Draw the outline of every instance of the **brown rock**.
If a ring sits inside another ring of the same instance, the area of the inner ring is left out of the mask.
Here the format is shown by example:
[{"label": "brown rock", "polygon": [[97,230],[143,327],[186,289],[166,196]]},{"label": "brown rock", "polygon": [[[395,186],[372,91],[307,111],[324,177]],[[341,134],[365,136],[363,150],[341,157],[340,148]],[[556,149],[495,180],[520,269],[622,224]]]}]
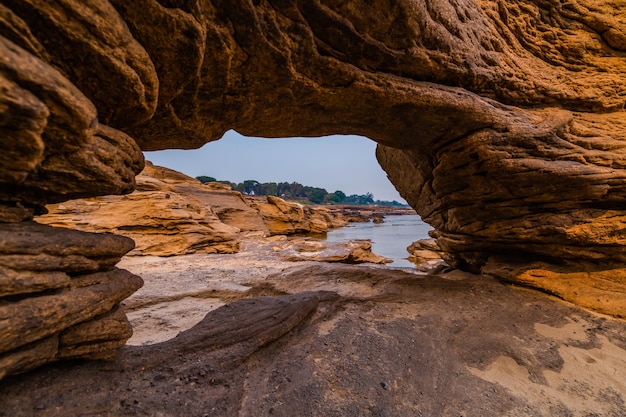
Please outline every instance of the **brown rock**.
[{"label": "brown rock", "polygon": [[[215,200],[223,203],[225,198],[219,198],[224,194],[229,195],[228,202],[239,199],[246,210],[245,214],[239,217],[247,218],[246,214],[253,211],[234,192],[218,192],[216,198],[214,192],[205,190],[200,182],[183,174],[161,167],[155,167],[149,163],[143,173],[137,177],[138,191],[126,196],[111,196],[94,198],[87,200],[74,200],[59,204],[48,206],[49,214],[37,218],[40,222],[55,226],[68,227],[90,232],[109,232],[130,237],[136,242],[133,254],[168,256],[190,253],[233,253],[239,250],[239,229],[222,222],[213,211],[212,204]],[[254,212],[259,224],[263,225],[258,213]]]},{"label": "brown rock", "polygon": [[[438,241],[451,265],[475,272],[487,267],[490,258],[515,256],[521,264],[565,264],[596,275],[601,264],[625,265],[626,160],[623,75],[626,71],[624,10],[620,3],[583,0],[552,2],[526,0],[465,2],[400,0],[392,5],[386,1],[256,2],[248,1],[74,1],[6,0],[0,7],[0,135],[5,145],[0,161],[0,201],[3,206],[23,206],[25,210],[1,210],[6,221],[26,220],[43,205],[80,197],[131,192],[144,161],[140,149],[193,148],[221,137],[229,128],[251,136],[278,137],[360,134],[379,142],[378,159],[404,198],[435,228]],[[46,252],[6,254],[2,266],[20,271],[31,262],[35,271],[51,270],[53,264],[73,273],[97,270],[101,262],[79,252],[68,255]],[[263,209],[273,228],[289,233],[323,229],[322,221],[308,221],[298,210],[273,203]],[[608,298],[620,297],[624,279],[617,273],[617,286],[598,288]],[[562,296],[575,301],[575,290]]]},{"label": "brown rock", "polygon": [[28,221],[33,219],[35,213],[35,209],[31,207],[25,207],[20,203],[13,204],[15,205],[0,204],[0,223],[16,223],[24,221]]},{"label": "brown rock", "polygon": [[40,339],[47,337],[113,309],[118,303],[141,287],[142,283],[140,278],[122,270],[106,271],[74,278],[71,288],[52,295],[42,295],[28,298],[12,303],[0,307],[0,321],[2,325],[0,329],[0,352],[6,352]]},{"label": "brown rock", "polygon": [[518,259],[491,257],[483,269],[485,273],[520,285],[534,287],[584,307],[617,317],[626,318],[626,268],[621,264],[611,264],[591,265],[581,262],[568,262],[557,265],[544,262],[522,262]]},{"label": "brown rock", "polygon": [[100,359],[112,360],[117,349],[125,344],[128,339],[132,336],[132,329],[130,324],[122,307],[118,306],[109,312],[92,320],[78,324],[67,329],[60,336],[58,358],[77,358]]},{"label": "brown rock", "polygon": [[79,197],[98,195],[105,193],[126,193],[132,191],[134,184],[134,177],[143,167],[143,156],[132,139],[120,131],[98,124],[95,107],[81,92],[57,70],[0,36],[0,84],[6,92],[1,98],[7,122],[2,124],[3,136],[12,137],[2,157],[0,177],[0,200],[23,202],[28,205],[37,205]]},{"label": "brown rock", "polygon": [[298,240],[294,241],[287,241],[274,247],[275,251],[282,255],[283,258],[290,261],[308,261],[335,262],[351,264],[369,263],[382,264],[386,264],[392,262],[391,260],[372,252],[372,244],[370,240],[355,240],[344,242],[327,242],[319,240]]},{"label": "brown rock", "polygon": [[53,227],[32,222],[0,224],[0,378],[11,373],[23,372],[45,363],[67,357],[111,358],[116,348],[124,344],[131,333],[123,311],[108,314],[124,299],[141,287],[143,280],[127,271],[112,268],[122,256],[133,248],[133,241],[125,237],[106,234],[95,234]]},{"label": "brown rock", "polygon": [[436,240],[431,238],[429,239],[422,239],[414,242],[407,247],[407,251],[410,255],[408,259],[412,262],[417,264],[433,260],[442,259],[442,252]]},{"label": "brown rock", "polygon": [[307,416],[360,415],[411,416],[415,415],[518,416],[586,415],[621,416],[626,395],[626,383],[622,377],[626,364],[626,322],[605,317],[539,293],[505,285],[493,279],[456,271],[456,276],[423,276],[391,269],[319,264],[310,267],[293,267],[267,278],[276,288],[301,293],[232,301],[206,315],[196,326],[163,343],[121,348],[114,363],[83,363],[79,366],[50,365],[21,377],[8,378],[0,382],[0,417],[44,415],[59,416],[84,414],[189,416],[206,414],[220,416],[242,415]]},{"label": "brown rock", "polygon": [[308,207],[271,196],[260,198],[245,197],[223,185],[203,184],[197,180],[170,169],[153,165],[148,162],[145,169],[137,178],[138,190],[129,195],[100,197],[87,200],[74,200],[47,206],[48,214],[38,217],[39,222],[55,226],[73,228],[90,232],[109,232],[133,238],[136,245],[133,254],[167,256],[191,253],[233,253],[239,250],[240,231],[246,234],[269,235],[306,233],[325,234],[329,229],[346,225],[342,212],[322,207]]},{"label": "brown rock", "polygon": [[57,205],[49,206],[50,215],[39,217],[39,221],[55,226],[72,227],[91,232],[111,232],[132,238],[135,242],[135,254],[166,256],[196,252],[211,253],[232,253],[238,251],[237,229],[222,223],[209,207],[190,196],[172,192],[155,191],[153,192],[136,192],[127,196],[112,196],[96,198],[89,200],[74,200]]},{"label": "brown rock", "polygon": [[[158,354],[164,361],[175,360],[181,355],[187,355],[193,352],[199,352],[230,350],[227,355],[222,356],[219,365],[221,367],[237,366],[253,352],[284,335],[302,322],[316,310],[320,302],[336,299],[336,293],[321,291],[312,291],[283,297],[261,297],[248,300],[240,300],[211,312],[192,330],[182,332],[173,339],[148,348],[147,350]],[[149,367],[160,366],[141,353],[133,361],[136,365]]]},{"label": "brown rock", "polygon": [[[0,258],[3,266],[18,268],[22,265],[29,270],[48,271],[90,272],[109,269],[117,263],[123,255],[132,249],[134,245],[132,240],[120,236],[86,233],[79,232],[74,230],[52,227],[33,222],[0,224]],[[72,257],[72,262],[63,261],[63,257]]]},{"label": "brown rock", "polygon": [[32,343],[18,350],[6,353],[0,353],[0,380],[8,375],[15,374],[33,369],[48,363],[55,361],[58,350],[58,335],[57,335]]},{"label": "brown rock", "polygon": [[274,196],[267,196],[256,198],[248,198],[249,205],[260,213],[267,228],[271,235],[280,235],[303,234],[313,233],[314,234],[325,234],[330,228],[345,225],[343,218],[335,216],[331,211],[325,208],[309,207],[299,203],[289,202]]},{"label": "brown rock", "polygon": [[199,200],[203,203],[225,224],[236,228],[243,232],[258,232],[262,234],[269,233],[258,211],[251,207],[241,193],[234,191],[228,186],[218,183],[212,183],[202,184],[196,179],[167,168],[156,166],[148,162],[144,170],[137,178],[139,191],[149,190],[170,191]]},{"label": "brown rock", "polygon": [[385,264],[393,262],[392,260],[383,257],[372,252],[372,246],[371,241],[360,241],[360,246],[351,251],[345,263],[370,263]]},{"label": "brown rock", "polygon": [[[52,64],[69,78],[98,108],[99,118],[107,124],[124,125],[149,118],[155,112],[159,81],[152,61],[145,49],[132,35],[128,26],[109,1],[80,1],[70,0],[60,3],[37,1],[22,2],[9,0],[5,3],[9,9],[13,30],[3,33],[11,40],[45,61]],[[28,24],[28,32],[14,30],[17,22]],[[78,56],[90,65],[76,65],[69,57]],[[54,44],[54,48],[45,48],[45,54],[38,45],[40,40],[47,45]],[[67,18],[67,10],[71,10],[71,21]],[[108,77],[102,78],[102,72],[106,72]],[[110,94],[114,90],[116,99]]]},{"label": "brown rock", "polygon": [[[36,293],[48,290],[63,288],[69,285],[71,278],[67,273],[59,271],[40,271],[16,270],[9,267],[0,266],[0,297],[29,293]],[[31,256],[26,264],[28,266],[33,259]]]}]

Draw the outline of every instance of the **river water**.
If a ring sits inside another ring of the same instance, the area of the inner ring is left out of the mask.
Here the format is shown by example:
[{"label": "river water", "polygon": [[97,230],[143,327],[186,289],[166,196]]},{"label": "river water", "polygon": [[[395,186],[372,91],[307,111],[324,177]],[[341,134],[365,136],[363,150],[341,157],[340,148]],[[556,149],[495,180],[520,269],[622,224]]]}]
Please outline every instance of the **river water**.
[{"label": "river water", "polygon": [[399,215],[395,216],[385,216],[384,223],[376,224],[372,222],[364,223],[351,223],[347,226],[327,232],[327,241],[332,242],[337,242],[358,239],[368,239],[372,241],[372,252],[393,260],[393,263],[388,264],[389,267],[414,267],[414,264],[407,260],[409,253],[405,250],[411,243],[417,240],[429,238],[428,231],[433,229],[428,224],[424,223],[418,215]]}]

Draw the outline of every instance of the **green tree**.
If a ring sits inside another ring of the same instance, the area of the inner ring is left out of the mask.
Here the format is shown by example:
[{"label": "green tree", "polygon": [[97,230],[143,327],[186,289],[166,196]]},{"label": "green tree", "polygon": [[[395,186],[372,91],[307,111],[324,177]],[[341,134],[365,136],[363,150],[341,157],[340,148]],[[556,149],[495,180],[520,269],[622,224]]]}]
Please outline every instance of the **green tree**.
[{"label": "green tree", "polygon": [[309,196],[308,197],[309,201],[310,201],[316,204],[321,204],[325,199],[328,194],[326,190],[324,189],[319,188],[315,188],[313,189],[312,189]]},{"label": "green tree", "polygon": [[196,179],[197,179],[202,183],[213,182],[217,182],[216,178],[208,176],[204,176],[197,176]]},{"label": "green tree", "polygon": [[347,197],[345,193],[341,190],[337,190],[333,193],[329,194],[328,200],[329,199],[332,203],[339,204],[345,201],[346,197]]},{"label": "green tree", "polygon": [[282,197],[291,197],[290,188],[290,184],[286,182],[281,182],[277,184],[277,196]]},{"label": "green tree", "polygon": [[255,180],[245,180],[243,183],[243,193],[249,195],[255,194],[255,190],[256,188],[259,184],[259,182]]},{"label": "green tree", "polygon": [[349,204],[360,205],[370,205],[374,204],[373,194],[369,193],[364,194],[366,195],[358,195],[354,194],[347,197],[346,198],[344,202]]},{"label": "green tree", "polygon": [[289,187],[290,189],[290,196],[293,197],[306,197],[305,188],[302,184],[296,182],[292,182]]},{"label": "green tree", "polygon": [[264,195],[278,196],[278,190],[277,183],[273,182],[271,182],[265,184],[266,188],[265,192],[267,193]]}]

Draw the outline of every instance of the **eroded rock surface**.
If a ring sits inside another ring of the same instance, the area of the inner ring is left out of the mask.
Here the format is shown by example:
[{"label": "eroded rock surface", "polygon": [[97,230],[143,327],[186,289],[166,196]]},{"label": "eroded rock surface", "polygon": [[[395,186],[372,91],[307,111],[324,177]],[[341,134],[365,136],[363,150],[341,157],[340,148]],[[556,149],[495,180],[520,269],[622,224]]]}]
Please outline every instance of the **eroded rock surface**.
[{"label": "eroded rock surface", "polygon": [[[29,206],[80,196],[129,192],[140,158],[131,135],[142,149],[193,148],[221,137],[229,128],[253,136],[278,137],[347,133],[364,135],[379,142],[378,159],[404,197],[437,232],[439,243],[453,265],[477,272],[493,256],[514,255],[529,265],[539,260],[576,269],[594,269],[604,263],[619,276],[614,297],[624,299],[624,193],[626,154],[624,145],[626,88],[622,80],[626,69],[626,17],[619,3],[578,0],[551,2],[532,0],[464,2],[439,0],[367,1],[214,1],[168,2],[165,8],[157,0],[86,2],[59,3],[5,1],[0,28],[7,122],[5,132],[18,132],[3,158],[1,200]],[[550,291],[550,279],[531,284]],[[510,274],[501,277],[520,281]]]},{"label": "eroded rock surface", "polygon": [[[254,236],[309,234],[325,235],[330,229],[347,225],[342,209],[333,210],[322,207],[310,207],[271,196],[263,197],[247,197],[221,184],[215,183],[202,184],[196,179],[170,169],[153,165],[148,162],[144,170],[136,178],[137,190],[131,194],[122,196],[111,196],[72,200],[47,206],[48,214],[38,217],[37,221],[48,225],[71,228],[92,232],[110,232],[132,238],[137,246],[131,254],[167,256],[195,253],[234,253],[238,251],[241,239]],[[363,260],[365,256],[357,256],[353,258]],[[369,251],[372,261],[376,257]]]},{"label": "eroded rock surface", "polygon": [[[378,142],[378,159],[402,195],[435,230],[448,263],[467,270],[488,272],[504,279],[534,286],[613,315],[623,316],[626,297],[625,217],[626,165],[625,131],[626,15],[621,2],[520,0],[500,1],[401,0],[392,4],[384,0],[188,1],[4,0],[0,6],[0,133],[4,146],[0,167],[0,222],[24,222],[41,213],[43,205],[80,197],[129,193],[144,162],[140,149],[196,148],[233,128],[246,135],[271,137],[361,134]],[[594,296],[577,296],[592,287]],[[542,271],[528,278],[528,270]]]},{"label": "eroded rock surface", "polygon": [[119,303],[141,287],[143,281],[137,276],[113,266],[134,246],[132,240],[121,236],[95,234],[66,229],[56,228],[32,222],[0,225],[0,379],[8,374],[22,372],[55,360],[80,357],[99,359],[111,359],[115,354],[116,349],[123,345],[133,332]]},{"label": "eroded rock surface", "polygon": [[[233,253],[238,251],[239,244],[238,237],[239,229],[221,222],[209,204],[188,192],[177,192],[177,186],[182,183],[197,182],[197,188],[202,187],[198,181],[168,169],[168,176],[153,177],[144,172],[137,177],[138,189],[131,194],[123,196],[111,196],[74,200],[48,206],[49,214],[39,217],[38,221],[49,225],[73,228],[91,232],[109,232],[126,236],[132,238],[136,245],[133,253],[150,255],[167,256],[194,253]],[[159,167],[155,168],[149,165],[147,171],[162,171]]]},{"label": "eroded rock surface", "polygon": [[338,211],[332,211],[323,207],[309,207],[298,203],[288,202],[278,197],[272,196],[267,196],[260,199],[250,199],[249,204],[259,212],[270,234],[275,235],[280,235],[303,234],[309,233],[316,234],[325,234],[330,229],[347,225],[348,223]]},{"label": "eroded rock surface", "polygon": [[[253,279],[259,289],[284,295],[257,297],[241,294],[199,320],[197,325],[162,343],[122,348],[114,363],[59,364],[22,376],[12,377],[0,383],[0,416],[61,416],[78,414],[151,415],[187,416],[274,415],[345,416],[380,415],[525,416],[584,415],[620,416],[625,408],[626,388],[622,376],[626,369],[626,326],[623,321],[602,317],[550,297],[466,273],[421,276],[397,270],[320,264],[289,269]],[[195,297],[199,303],[213,304],[213,297],[236,296],[234,292]],[[213,275],[211,284],[219,284],[221,278]],[[187,263],[187,270],[195,270],[198,266]]]}]

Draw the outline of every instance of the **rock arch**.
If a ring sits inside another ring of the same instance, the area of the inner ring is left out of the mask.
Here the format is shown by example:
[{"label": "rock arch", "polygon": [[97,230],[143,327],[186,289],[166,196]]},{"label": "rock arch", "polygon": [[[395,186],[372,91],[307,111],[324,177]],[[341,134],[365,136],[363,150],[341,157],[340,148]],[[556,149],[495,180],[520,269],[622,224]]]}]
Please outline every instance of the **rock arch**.
[{"label": "rock arch", "polygon": [[[626,310],[625,199],[626,65],[626,14],[616,3],[599,4],[590,0],[543,1],[539,0],[405,0],[401,1],[265,0],[18,1],[6,0],[0,6],[0,133],[4,147],[0,160],[0,238],[3,300],[0,350],[3,373],[29,368],[58,357],[110,355],[123,340],[128,328],[115,305],[141,283],[138,277],[112,268],[132,244],[122,239],[62,232],[30,221],[48,203],[79,197],[130,192],[143,163],[140,149],[193,148],[220,137],[229,128],[254,137],[317,136],[338,133],[365,135],[379,143],[378,159],[406,200],[437,230],[440,243],[455,266],[544,289],[579,304],[621,317]],[[50,321],[22,337],[28,325],[7,319],[33,309],[53,296],[60,307],[49,310]],[[97,321],[65,320],[70,311],[61,297],[72,289],[85,290],[82,308]],[[102,319],[118,330],[101,335]]]}]

